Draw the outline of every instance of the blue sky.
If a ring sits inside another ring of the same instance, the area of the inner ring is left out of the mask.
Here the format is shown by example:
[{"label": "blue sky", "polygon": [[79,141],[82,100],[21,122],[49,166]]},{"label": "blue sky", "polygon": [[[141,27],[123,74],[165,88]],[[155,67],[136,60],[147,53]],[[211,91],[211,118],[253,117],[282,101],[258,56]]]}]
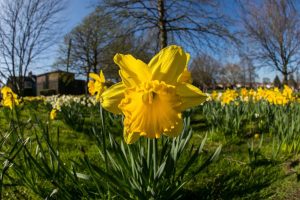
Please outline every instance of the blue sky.
[{"label": "blue sky", "polygon": [[93,6],[100,0],[67,0],[66,3],[66,9],[61,13],[63,21],[63,28],[61,31],[61,36],[55,45],[51,47],[51,48],[47,50],[47,54],[42,56],[47,58],[46,59],[44,58],[37,61],[32,69],[36,74],[42,73],[53,70],[50,66],[54,63],[57,56],[57,52],[59,45],[63,40],[64,35],[71,31],[75,26],[81,23],[81,22],[84,18],[86,16],[93,11],[94,7]]},{"label": "blue sky", "polygon": [[[223,8],[223,12],[228,15],[234,19],[239,19],[239,13],[238,6],[236,2],[238,0],[220,0],[221,3]],[[273,70],[271,69],[273,68],[263,68],[258,70],[257,71],[258,77],[259,75],[258,81],[262,81],[263,78],[269,78],[272,83],[274,79],[277,74],[281,79],[281,77],[280,73]],[[226,62],[238,62],[238,59],[235,53],[233,55],[229,55],[226,59],[223,60]],[[259,1],[261,0],[257,0]]]},{"label": "blue sky", "polygon": [[68,0],[67,2],[66,11],[65,9],[64,14],[65,16],[67,21],[65,29],[66,33],[70,31],[70,30],[81,22],[81,20],[91,12],[92,12],[94,8],[93,5],[94,5],[100,0]]},{"label": "blue sky", "polygon": [[[57,56],[58,45],[62,42],[64,35],[70,31],[83,20],[83,18],[93,11],[94,7],[93,6],[100,0],[68,0],[66,6],[66,10],[63,11],[62,16],[64,22],[61,37],[57,44],[52,47],[48,49],[46,57],[48,59],[43,59],[38,61],[34,64],[34,68],[32,68],[36,74],[42,73],[44,72],[54,70],[50,67],[54,63]],[[235,18],[238,17],[238,13],[237,6],[234,0],[226,0],[222,1],[222,6],[226,14],[228,14]],[[259,79],[260,82],[264,77],[270,78],[271,82],[278,73],[277,73],[268,69],[262,69],[258,71]],[[223,57],[222,61],[226,63],[227,62],[237,62],[237,57],[233,54],[231,55],[227,55],[226,58]]]}]

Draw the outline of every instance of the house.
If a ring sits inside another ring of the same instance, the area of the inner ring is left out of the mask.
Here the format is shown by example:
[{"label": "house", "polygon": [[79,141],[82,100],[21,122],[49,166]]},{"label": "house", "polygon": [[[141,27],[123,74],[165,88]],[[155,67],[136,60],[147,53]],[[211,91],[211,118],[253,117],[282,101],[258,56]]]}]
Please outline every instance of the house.
[{"label": "house", "polygon": [[[33,72],[29,72],[28,75],[28,76],[23,77],[24,81],[24,91],[23,96],[36,96],[36,76],[31,73]],[[19,81],[19,77],[14,77],[10,76],[7,80],[7,81],[6,85],[11,88],[15,93],[17,90],[18,89],[14,87],[17,87],[12,83],[18,83]]]},{"label": "house", "polygon": [[55,70],[57,71],[54,71],[38,75],[37,74],[36,81],[36,94],[39,95],[43,95],[48,96],[46,95],[63,94],[71,94],[75,95],[84,94],[85,92],[85,81],[81,80],[76,80],[75,78],[75,74],[73,73],[59,70]]}]

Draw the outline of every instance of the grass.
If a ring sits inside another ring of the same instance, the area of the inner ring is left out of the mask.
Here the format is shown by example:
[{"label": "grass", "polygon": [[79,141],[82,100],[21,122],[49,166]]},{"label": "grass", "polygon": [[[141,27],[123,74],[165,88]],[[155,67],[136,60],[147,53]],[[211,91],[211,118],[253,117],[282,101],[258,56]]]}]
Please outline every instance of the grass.
[{"label": "grass", "polygon": [[[54,121],[49,121],[51,129],[49,135],[54,145],[57,141],[57,131],[59,128],[59,146],[60,156],[61,160],[66,161],[66,166],[71,164],[70,160],[76,161],[81,158],[86,154],[92,159],[96,159],[98,155],[98,148],[92,137],[88,133],[78,132],[70,128],[71,127],[60,120],[52,120]],[[4,199],[41,199],[25,187],[21,186],[11,186],[4,188]],[[38,114],[38,117],[45,123],[48,119],[49,111],[46,107],[41,105],[38,109],[36,113],[29,113],[29,109],[25,108],[21,112],[21,117],[22,121],[28,120],[28,118],[34,118],[34,114]],[[0,123],[1,127],[5,127],[4,130],[8,128],[8,125],[4,117],[8,114],[1,111],[1,118]],[[34,137],[33,133],[33,129],[24,131],[26,135],[32,138]],[[34,122],[34,127],[38,129],[38,125]],[[49,184],[47,183],[41,183],[42,184]],[[9,174],[13,176],[15,174]]]},{"label": "grass", "polygon": [[[289,155],[282,153],[274,159],[272,157],[272,143],[271,136],[266,136],[263,140],[262,146],[259,148],[260,139],[248,138],[232,138],[227,141],[221,133],[211,132],[203,115],[197,113],[192,116],[192,124],[194,132],[193,142],[199,143],[206,133],[208,135],[208,140],[206,144],[207,151],[211,151],[222,143],[222,150],[218,160],[208,167],[206,173],[202,173],[191,182],[187,188],[191,188],[187,192],[187,199],[196,199],[200,197],[203,199],[290,199],[299,199],[300,195],[299,182],[300,178],[299,171],[300,168],[299,155]],[[253,152],[249,152],[249,148],[253,142]],[[255,159],[252,155],[257,154]]]},{"label": "grass", "polygon": [[[197,112],[192,115],[191,125],[194,131],[191,143],[199,146],[206,133],[208,137],[205,147],[205,152],[212,152],[221,144],[223,147],[219,159],[212,164],[189,183],[184,189],[184,198],[187,199],[300,199],[300,183],[298,182],[300,178],[300,164],[298,155],[289,156],[283,153],[273,159],[271,155],[272,149],[271,140],[267,137],[263,139],[262,147],[259,146],[260,140],[252,138],[235,138],[231,140],[225,139],[223,135],[215,132],[211,132],[204,117],[201,112]],[[98,155],[98,148],[94,138],[89,127],[98,120],[97,115],[87,116],[85,118],[85,124],[82,130],[78,131],[72,129],[72,125],[68,125],[59,118],[58,120],[50,121],[50,136],[53,143],[57,143],[57,131],[59,128],[59,147],[61,160],[65,161],[65,164],[71,166],[72,161],[77,161],[85,155],[97,163]],[[7,186],[4,188],[3,199],[42,199],[27,188],[21,185]],[[43,105],[34,108],[36,113],[43,123],[48,122],[49,108]],[[122,140],[122,131],[120,125],[120,119],[116,118],[116,123],[111,124],[111,129],[115,134],[119,134]],[[0,111],[0,126],[2,131],[8,130],[8,124],[5,118],[7,113]],[[26,120],[30,117],[34,117],[33,113],[29,113],[29,109],[25,107],[22,111],[22,120]],[[25,131],[28,136],[33,137],[32,128]],[[16,176],[10,169],[10,176],[14,177]],[[253,142],[253,149],[249,151],[249,147]],[[51,184],[41,180],[40,184]],[[38,123],[33,125],[38,129]]]}]

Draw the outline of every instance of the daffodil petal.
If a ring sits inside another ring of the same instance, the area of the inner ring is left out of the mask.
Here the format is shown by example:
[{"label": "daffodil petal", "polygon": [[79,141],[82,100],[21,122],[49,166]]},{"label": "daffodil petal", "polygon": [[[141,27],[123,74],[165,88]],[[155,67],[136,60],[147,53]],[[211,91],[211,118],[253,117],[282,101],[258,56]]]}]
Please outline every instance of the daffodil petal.
[{"label": "daffodil petal", "polygon": [[188,53],[186,53],[187,59],[186,65],[183,72],[182,72],[178,78],[177,82],[181,82],[190,83],[191,85],[192,81],[192,78],[191,73],[188,69],[188,63],[190,59],[190,54]]},{"label": "daffodil petal", "polygon": [[162,49],[157,55],[156,54],[153,58],[149,63],[148,66],[150,67],[152,75],[152,80],[157,80],[166,82],[168,84],[174,85],[177,81],[178,78],[183,71],[188,61],[188,57],[181,47],[174,45]]},{"label": "daffodil petal", "polygon": [[57,110],[56,109],[52,109],[50,113],[50,119],[53,120],[57,117]]},{"label": "daffodil petal", "polygon": [[187,109],[198,105],[206,101],[207,97],[200,89],[190,84],[186,83],[179,83],[176,88],[176,92],[180,97],[182,102],[181,107],[180,107],[182,111]]},{"label": "daffodil petal", "polygon": [[131,80],[127,78],[126,79],[126,74],[124,75],[123,76],[124,72],[122,73],[121,69],[120,71],[119,69],[119,74],[122,80],[122,83],[126,86],[130,87],[132,85],[136,83],[132,82],[132,80]]},{"label": "daffodil petal", "polygon": [[112,86],[103,92],[100,99],[101,99],[100,101],[103,108],[115,114],[120,114],[121,112],[118,106],[123,98],[124,98],[124,92],[125,88],[126,88],[124,84],[120,82]]},{"label": "daffodil petal", "polygon": [[140,137],[140,134],[136,132],[127,132],[127,130],[128,129],[124,128],[124,132],[123,133],[124,139],[127,144],[132,144],[137,141]]},{"label": "daffodil petal", "polygon": [[94,80],[90,80],[88,83],[88,90],[89,92],[92,96],[95,95],[96,91],[95,86],[95,81]]},{"label": "daffodil petal", "polygon": [[12,89],[6,86],[5,86],[1,89],[2,97],[2,104],[3,106],[10,107],[11,110],[14,106],[20,105],[19,104],[20,102],[19,101],[17,95],[11,90]]},{"label": "daffodil petal", "polygon": [[101,69],[100,73],[100,77],[99,75],[100,81],[100,82],[104,83],[105,81],[105,77]]},{"label": "daffodil petal", "polygon": [[98,74],[94,73],[89,73],[89,77],[95,80],[96,81],[100,81],[100,78]]},{"label": "daffodil petal", "polygon": [[186,67],[180,76],[179,75],[178,82],[189,83],[191,84],[192,82],[192,78],[191,74]]},{"label": "daffodil petal", "polygon": [[150,71],[147,65],[142,61],[137,59],[130,55],[116,54],[114,57],[114,61],[120,68],[120,73],[122,80],[127,87],[134,86],[148,80],[150,80],[151,76]]},{"label": "daffodil petal", "polygon": [[186,53],[187,59],[186,68],[187,66],[187,65],[190,60],[190,54],[188,53]]},{"label": "daffodil petal", "polygon": [[7,98],[5,97],[9,95],[12,94],[15,96],[16,96],[13,92],[11,88],[6,86],[4,86],[1,90],[1,92],[3,96],[3,98]]}]

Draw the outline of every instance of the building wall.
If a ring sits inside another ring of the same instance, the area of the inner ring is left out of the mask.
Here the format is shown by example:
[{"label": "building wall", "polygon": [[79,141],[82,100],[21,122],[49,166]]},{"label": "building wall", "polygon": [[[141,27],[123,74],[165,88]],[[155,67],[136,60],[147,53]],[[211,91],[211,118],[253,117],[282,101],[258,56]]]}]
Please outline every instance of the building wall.
[{"label": "building wall", "polygon": [[66,73],[63,73],[59,74],[59,81],[58,92],[61,94],[73,94],[72,89],[73,91],[73,85],[75,78],[74,74]]},{"label": "building wall", "polygon": [[43,89],[44,91],[44,85],[46,78],[46,76],[44,75],[42,76],[38,76],[36,82],[36,87],[37,93],[36,91],[37,95],[40,95],[40,93]]},{"label": "building wall", "polygon": [[59,81],[59,73],[48,73],[50,74],[45,74],[37,77],[37,95],[41,95],[41,92],[46,91],[52,90],[56,92],[53,93],[57,94],[58,93]]},{"label": "building wall", "polygon": [[75,80],[75,76],[73,73],[55,72],[54,73],[50,73],[38,76],[37,79],[37,95],[41,95],[45,93],[46,92],[51,92],[47,95],[56,94],[84,94],[84,88],[85,84],[84,80],[83,82],[79,80]]},{"label": "building wall", "polygon": [[57,94],[59,90],[59,73],[50,73],[52,74],[47,74],[48,76],[48,89],[53,90],[55,90]]}]

